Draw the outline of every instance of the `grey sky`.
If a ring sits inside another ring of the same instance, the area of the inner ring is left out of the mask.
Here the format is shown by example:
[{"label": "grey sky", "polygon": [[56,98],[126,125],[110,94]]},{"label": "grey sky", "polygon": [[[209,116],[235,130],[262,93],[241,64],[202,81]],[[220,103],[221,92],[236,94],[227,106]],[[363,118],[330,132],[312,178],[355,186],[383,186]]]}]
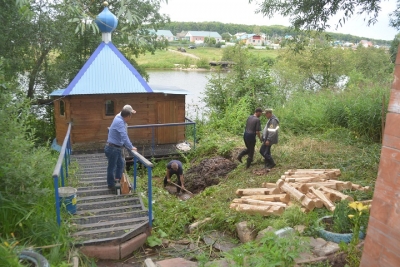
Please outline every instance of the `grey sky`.
[{"label": "grey sky", "polygon": [[[257,5],[253,3],[249,5],[248,0],[168,0],[168,4],[163,3],[161,7],[161,13],[169,14],[172,21],[191,21],[195,22],[212,21],[216,21],[226,23],[231,23],[253,25],[280,25],[289,26],[289,20],[278,15],[272,19],[266,18],[259,14],[255,14]],[[363,20],[365,16],[354,16],[342,27],[335,31],[334,26],[338,19],[332,19],[331,23],[332,27],[328,31],[355,35],[358,36],[376,39],[393,40],[398,31],[396,29],[389,27],[389,13],[393,12],[396,8],[396,0],[383,0],[381,4],[382,9],[379,14],[378,21],[375,25],[368,27]]]}]

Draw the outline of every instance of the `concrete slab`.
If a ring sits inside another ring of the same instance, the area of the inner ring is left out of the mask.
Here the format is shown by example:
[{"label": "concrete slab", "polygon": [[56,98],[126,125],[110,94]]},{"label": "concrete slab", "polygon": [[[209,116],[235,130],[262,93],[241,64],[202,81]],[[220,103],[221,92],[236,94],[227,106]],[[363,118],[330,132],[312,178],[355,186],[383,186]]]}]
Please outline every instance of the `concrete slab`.
[{"label": "concrete slab", "polygon": [[100,245],[96,245],[84,246],[80,248],[80,251],[87,256],[99,259],[110,260],[117,260],[122,259],[126,257],[139,248],[146,242],[147,236],[146,232],[139,235],[121,244],[109,243],[104,244]]}]

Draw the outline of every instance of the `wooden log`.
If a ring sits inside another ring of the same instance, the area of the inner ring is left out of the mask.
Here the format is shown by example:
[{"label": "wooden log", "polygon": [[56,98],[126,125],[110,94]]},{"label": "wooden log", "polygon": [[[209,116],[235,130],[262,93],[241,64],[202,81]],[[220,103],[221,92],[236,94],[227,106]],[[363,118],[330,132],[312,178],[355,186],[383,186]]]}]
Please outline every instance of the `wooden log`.
[{"label": "wooden log", "polygon": [[302,199],[301,203],[308,211],[312,211],[315,207],[315,202],[310,198],[306,196],[305,196],[303,200]]},{"label": "wooden log", "polygon": [[330,200],[331,200],[332,203],[341,201],[341,198],[336,195],[332,193],[322,191],[326,197]]},{"label": "wooden log", "polygon": [[286,172],[293,173],[316,173],[333,172],[340,172],[340,169],[291,169]]},{"label": "wooden log", "polygon": [[290,170],[284,173],[286,175],[305,174],[324,174],[330,178],[330,179],[334,179],[337,177],[341,176],[341,174],[340,169],[292,169],[294,170]]},{"label": "wooden log", "polygon": [[329,193],[333,194],[339,198],[341,200],[347,200],[351,202],[355,201],[354,200],[351,196],[346,195],[338,191],[334,190],[333,189],[322,186],[317,189],[319,190]]},{"label": "wooden log", "polygon": [[280,188],[284,183],[285,182],[281,179],[278,179],[276,183],[276,185]]},{"label": "wooden log", "polygon": [[312,193],[310,192],[306,194],[306,196],[313,200],[315,205],[315,208],[322,208],[324,205],[321,199],[320,199]]},{"label": "wooden log", "polygon": [[289,184],[285,182],[281,185],[281,190],[289,194],[297,200],[300,201],[304,199],[305,195]]},{"label": "wooden log", "polygon": [[303,193],[303,194],[307,194],[305,193],[309,192],[309,186],[307,184],[299,183],[290,183],[290,185],[297,189],[299,191]]},{"label": "wooden log", "polygon": [[269,195],[276,194],[280,193],[281,190],[278,188],[248,188],[246,189],[239,189],[236,191],[236,195],[239,196],[260,195]]},{"label": "wooden log", "polygon": [[278,202],[288,203],[290,200],[290,195],[288,194],[276,194],[272,195],[258,195],[244,196],[240,197],[246,199],[251,199],[267,201]]},{"label": "wooden log", "polygon": [[324,204],[324,205],[328,210],[333,211],[334,211],[335,207],[333,203],[328,199],[325,196],[322,192],[312,187],[311,189],[310,187],[310,191],[314,194],[319,198],[321,199]]},{"label": "wooden log", "polygon": [[364,205],[371,205],[372,204],[372,200],[365,200],[363,201],[359,201]]},{"label": "wooden log", "polygon": [[350,189],[354,190],[365,191],[369,191],[370,189],[370,187],[368,186],[364,186],[366,187],[356,184],[352,184],[352,188]]},{"label": "wooden log", "polygon": [[232,200],[232,203],[248,204],[252,205],[261,206],[277,206],[284,207],[288,206],[284,203],[280,202],[275,202],[259,200],[249,199],[239,198],[237,198]]},{"label": "wooden log", "polygon": [[[287,177],[287,175],[284,179],[285,182],[294,183],[301,183],[318,182],[324,181],[327,180],[319,176],[313,176],[315,177],[310,176],[306,177]],[[282,177],[281,178],[282,180]]]},{"label": "wooden log", "polygon": [[271,183],[265,182],[260,185],[264,188],[276,188],[279,186],[275,183]]},{"label": "wooden log", "polygon": [[284,212],[284,208],[283,207],[271,206],[258,206],[246,204],[232,203],[231,202],[230,207],[231,209],[248,214],[253,215],[259,214],[265,216],[274,215],[279,215],[283,213]]},{"label": "wooden log", "polygon": [[312,210],[315,208],[315,203],[309,198],[304,195],[306,194],[304,194],[289,184],[285,182],[281,187],[281,190],[284,191],[292,196],[297,200],[306,208],[311,211]]},{"label": "wooden log", "polygon": [[324,186],[328,188],[335,189],[340,191],[346,189],[351,189],[352,182],[347,182],[334,180],[330,180],[326,182],[318,182],[306,183],[311,187],[315,187],[317,188],[321,186]]}]

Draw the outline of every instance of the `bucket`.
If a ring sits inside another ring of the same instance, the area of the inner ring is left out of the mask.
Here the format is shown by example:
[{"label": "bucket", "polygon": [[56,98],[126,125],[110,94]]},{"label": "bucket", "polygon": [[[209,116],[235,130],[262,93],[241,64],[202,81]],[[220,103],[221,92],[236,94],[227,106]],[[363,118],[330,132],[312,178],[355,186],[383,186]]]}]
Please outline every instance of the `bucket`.
[{"label": "bucket", "polygon": [[60,202],[61,203],[65,204],[67,211],[71,214],[75,214],[77,210],[76,205],[77,201],[76,197],[77,189],[76,189],[72,187],[60,187],[58,190],[59,194]]}]

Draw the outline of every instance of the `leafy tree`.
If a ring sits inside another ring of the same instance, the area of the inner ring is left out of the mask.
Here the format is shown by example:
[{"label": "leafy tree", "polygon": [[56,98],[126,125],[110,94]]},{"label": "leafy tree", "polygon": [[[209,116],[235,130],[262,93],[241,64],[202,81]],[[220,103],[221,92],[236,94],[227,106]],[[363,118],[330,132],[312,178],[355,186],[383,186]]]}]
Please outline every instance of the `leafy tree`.
[{"label": "leafy tree", "polygon": [[237,46],[224,48],[223,56],[222,60],[231,61],[235,63],[233,66],[233,71],[227,74],[219,72],[213,75],[206,87],[204,101],[210,109],[212,113],[215,113],[212,118],[216,118],[222,116],[225,112],[236,104],[238,99],[246,97],[246,103],[248,103],[248,109],[246,114],[253,111],[258,106],[264,106],[266,101],[267,97],[275,96],[276,89],[272,84],[272,80],[268,64],[260,67],[251,67],[249,63],[251,57],[247,49],[240,45],[235,45]]},{"label": "leafy tree", "polygon": [[226,32],[221,34],[222,39],[228,42],[230,41],[231,37],[232,36],[228,33]]},{"label": "leafy tree", "polygon": [[[21,6],[19,10],[11,3],[6,2],[5,9],[0,9],[0,14],[9,18],[0,27],[6,29],[17,29],[4,42],[4,50],[13,52],[4,53],[6,64],[9,68],[7,77],[13,78],[19,73],[25,73],[29,79],[27,86],[27,97],[35,98],[36,88],[40,88],[46,92],[65,87],[76,74],[100,42],[97,27],[92,21],[103,9],[101,2],[94,2],[89,0],[79,1],[70,1],[67,6],[62,0],[48,1],[19,0],[15,2]],[[166,16],[159,14],[160,4],[163,0],[147,1],[134,0],[130,1],[109,1],[109,7],[116,16],[120,18],[118,30],[113,35],[114,45],[126,45],[124,51],[131,63],[137,66],[134,58],[142,53],[149,52],[153,53],[156,49],[166,47],[166,42],[156,42],[156,36],[149,34],[148,29],[156,29],[168,20]],[[144,69],[138,68],[141,73],[146,77]]]},{"label": "leafy tree", "polygon": [[391,43],[389,51],[390,55],[391,62],[394,64],[397,56],[398,49],[400,42],[400,34],[397,34],[394,39]]},{"label": "leafy tree", "polygon": [[[257,12],[262,14],[271,18],[278,14],[279,14],[285,17],[289,17],[293,27],[297,30],[315,30],[322,31],[330,28],[329,21],[334,15],[342,13],[345,14],[337,22],[335,25],[336,28],[343,25],[346,21],[354,15],[364,15],[368,26],[377,22],[377,16],[381,9],[380,5],[382,1],[378,0],[335,0],[331,1],[311,0],[297,0],[291,1],[269,0],[264,0],[259,5]],[[391,25],[396,28],[400,28],[399,20],[400,16],[399,8],[392,13]],[[400,1],[398,1],[398,8],[400,5]],[[255,0],[249,0],[250,3]]]}]

